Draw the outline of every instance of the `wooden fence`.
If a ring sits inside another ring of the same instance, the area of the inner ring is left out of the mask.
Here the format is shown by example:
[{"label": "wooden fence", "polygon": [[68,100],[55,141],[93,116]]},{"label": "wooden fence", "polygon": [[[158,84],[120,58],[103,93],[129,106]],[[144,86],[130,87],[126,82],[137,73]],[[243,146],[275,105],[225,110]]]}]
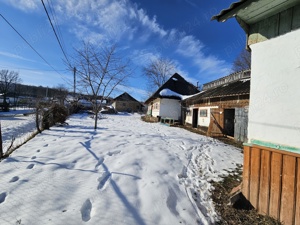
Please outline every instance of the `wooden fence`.
[{"label": "wooden fence", "polygon": [[244,146],[244,159],[243,182],[242,191],[244,195],[258,211],[260,213],[269,215],[281,221],[286,225],[300,225],[300,154],[293,153],[284,151],[280,151],[275,149],[252,145],[254,146]]}]

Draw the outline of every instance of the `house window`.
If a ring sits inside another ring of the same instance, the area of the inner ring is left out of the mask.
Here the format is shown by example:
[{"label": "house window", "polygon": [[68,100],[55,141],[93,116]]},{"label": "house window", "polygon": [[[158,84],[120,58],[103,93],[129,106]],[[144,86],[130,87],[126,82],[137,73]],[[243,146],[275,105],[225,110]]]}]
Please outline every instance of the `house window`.
[{"label": "house window", "polygon": [[201,109],[200,112],[200,117],[207,117],[208,110],[206,109]]}]

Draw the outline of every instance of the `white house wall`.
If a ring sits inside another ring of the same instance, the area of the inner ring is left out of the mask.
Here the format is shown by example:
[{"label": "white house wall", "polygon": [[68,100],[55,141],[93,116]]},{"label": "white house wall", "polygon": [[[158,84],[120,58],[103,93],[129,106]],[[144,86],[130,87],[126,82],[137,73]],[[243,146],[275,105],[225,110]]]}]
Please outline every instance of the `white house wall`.
[{"label": "white house wall", "polygon": [[189,111],[186,115],[185,123],[190,124],[192,124],[193,116],[193,106],[192,106],[188,108]]},{"label": "white house wall", "polygon": [[181,117],[181,104],[179,100],[173,99],[168,99],[162,98],[160,101],[160,113],[159,113],[161,117],[170,117],[176,120],[180,119]]},{"label": "white house wall", "polygon": [[[198,117],[198,125],[200,126],[209,127],[210,121],[210,109],[213,107],[201,107],[199,108]],[[200,117],[200,110],[207,110],[207,117]],[[218,108],[217,106],[216,108]]]},{"label": "white house wall", "polygon": [[254,140],[269,142],[275,144],[284,145],[299,148],[300,146],[300,68],[300,29],[289,33],[272,39],[267,41],[251,45],[252,53],[251,93],[250,98],[249,114],[248,135],[249,141]]},{"label": "white house wall", "polygon": [[[209,127],[210,121],[210,112],[211,108],[218,108],[218,106],[208,107],[197,107],[191,106],[189,109],[190,113],[187,114],[185,122],[189,124],[192,124],[193,122],[193,109],[198,109],[198,124],[196,125],[200,126]],[[203,109],[205,110],[206,108],[207,112],[207,117],[200,117],[200,110],[204,110]]]},{"label": "white house wall", "polygon": [[[160,99],[156,99],[153,101],[152,110],[152,116],[155,117],[160,116],[160,107],[161,103]],[[150,111],[151,109],[151,104],[150,106]]]}]

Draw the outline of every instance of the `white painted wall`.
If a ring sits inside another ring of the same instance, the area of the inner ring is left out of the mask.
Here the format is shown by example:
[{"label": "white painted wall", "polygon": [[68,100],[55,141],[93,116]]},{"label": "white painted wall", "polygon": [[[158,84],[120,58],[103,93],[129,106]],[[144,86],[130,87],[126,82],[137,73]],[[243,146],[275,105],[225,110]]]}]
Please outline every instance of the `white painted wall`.
[{"label": "white painted wall", "polygon": [[269,142],[276,144],[300,148],[300,29],[289,33],[266,41],[251,45],[252,53],[251,90],[249,112],[248,139],[251,143],[252,139]]},{"label": "white painted wall", "polygon": [[[199,126],[203,126],[208,127],[210,123],[210,115],[211,117],[210,110],[213,108],[218,108],[218,106],[206,107],[194,107],[193,105],[189,107],[190,113],[189,115],[186,115],[186,123],[191,124],[192,124],[193,120],[193,109],[199,108],[198,109],[198,124]],[[207,111],[207,117],[200,117],[200,110],[203,110],[201,109],[206,109]]]},{"label": "white painted wall", "polygon": [[160,111],[159,113],[161,117],[170,117],[176,120],[179,120],[181,117],[181,105],[180,100],[173,99],[169,99],[163,98],[160,101]]},{"label": "white painted wall", "polygon": [[188,108],[189,112],[190,113],[186,114],[185,124],[186,123],[192,125],[193,113],[193,107],[194,109],[193,105]]},{"label": "white painted wall", "polygon": [[[215,107],[200,107],[199,110],[198,121],[198,125],[206,127],[209,127],[210,121],[211,116],[210,111],[211,108],[218,108],[217,106]],[[203,110],[201,109],[207,110],[207,117],[200,117],[200,110]]]}]

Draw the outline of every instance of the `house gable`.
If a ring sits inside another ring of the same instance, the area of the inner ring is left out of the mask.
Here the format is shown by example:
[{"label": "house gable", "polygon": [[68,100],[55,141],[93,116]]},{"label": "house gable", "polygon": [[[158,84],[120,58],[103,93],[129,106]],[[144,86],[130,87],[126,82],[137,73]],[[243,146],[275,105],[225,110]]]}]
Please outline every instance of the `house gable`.
[{"label": "house gable", "polygon": [[157,98],[165,98],[176,99],[181,100],[181,95],[192,95],[197,93],[200,91],[194,85],[188,82],[181,76],[177,73],[176,73],[171,77],[170,77],[168,81],[161,86],[152,96],[145,101],[146,104],[148,104],[152,101]]}]

